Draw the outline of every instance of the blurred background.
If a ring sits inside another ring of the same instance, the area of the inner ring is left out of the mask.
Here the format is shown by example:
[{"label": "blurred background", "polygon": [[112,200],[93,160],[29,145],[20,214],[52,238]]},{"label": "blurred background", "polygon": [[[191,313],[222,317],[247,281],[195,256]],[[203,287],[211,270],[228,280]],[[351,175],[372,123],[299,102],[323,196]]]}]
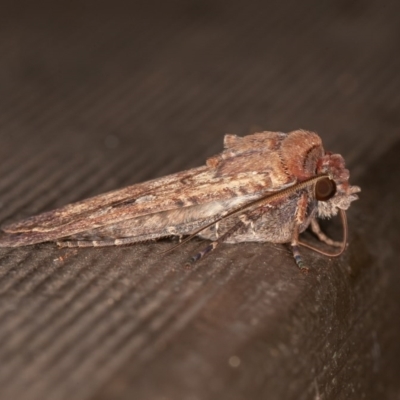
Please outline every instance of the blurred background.
[{"label": "blurred background", "polygon": [[[206,158],[221,151],[224,133],[245,134],[266,130],[286,132],[300,128],[319,132],[327,149],[343,155],[351,171],[351,180],[354,184],[400,140],[400,2],[394,1],[363,0],[247,1],[200,0],[148,1],[3,1],[0,11],[0,220],[6,223],[112,189],[203,164]],[[144,368],[166,345],[166,339],[157,347],[146,347],[141,340],[155,334],[158,320],[150,320],[146,326],[121,343],[111,338],[139,315],[133,311],[134,293],[151,297],[163,282],[167,296],[158,302],[160,315],[165,315],[161,307],[178,290],[181,271],[165,280],[165,265],[154,255],[155,247],[140,245],[117,253],[113,250],[61,253],[49,244],[35,249],[1,250],[0,287],[1,291],[0,348],[2,393],[4,398],[81,399],[133,398],[188,399],[223,398],[224,385],[205,364],[180,375],[188,391],[167,391],[154,393],[150,383],[128,385],[134,377],[152,373]],[[336,398],[316,396],[314,380],[309,378],[300,397],[298,386],[288,398]],[[132,357],[140,361],[135,370],[119,380],[115,373]],[[197,304],[180,324],[184,326],[201,306]],[[226,398],[249,398],[247,392]],[[116,307],[122,297],[129,303]],[[281,399],[283,387],[274,389]],[[105,336],[96,336],[103,328]],[[208,384],[213,388],[203,393]]]}]

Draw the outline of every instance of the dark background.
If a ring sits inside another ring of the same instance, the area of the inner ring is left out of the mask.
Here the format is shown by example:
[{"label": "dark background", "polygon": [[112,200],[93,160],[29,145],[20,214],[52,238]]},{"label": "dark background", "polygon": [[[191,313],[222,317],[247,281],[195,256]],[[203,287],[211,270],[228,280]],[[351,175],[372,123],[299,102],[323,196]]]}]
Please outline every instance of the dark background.
[{"label": "dark background", "polygon": [[[303,250],[311,271],[306,277],[298,271],[286,246],[267,244],[224,245],[203,262],[188,270],[182,265],[201,245],[197,239],[165,257],[159,254],[171,246],[171,241],[105,249],[57,249],[52,243],[0,251],[0,397],[6,399],[187,399],[400,399],[399,255],[400,93],[400,3],[367,0],[235,1],[207,1],[63,2],[2,2],[0,20],[0,221],[9,222],[112,189],[203,164],[206,158],[222,150],[223,133],[245,134],[265,130],[289,131],[300,127],[320,133],[326,149],[343,154],[351,173],[351,182],[362,187],[361,199],[349,209],[350,245],[344,257],[334,260]],[[334,223],[333,234],[340,230]]]}]

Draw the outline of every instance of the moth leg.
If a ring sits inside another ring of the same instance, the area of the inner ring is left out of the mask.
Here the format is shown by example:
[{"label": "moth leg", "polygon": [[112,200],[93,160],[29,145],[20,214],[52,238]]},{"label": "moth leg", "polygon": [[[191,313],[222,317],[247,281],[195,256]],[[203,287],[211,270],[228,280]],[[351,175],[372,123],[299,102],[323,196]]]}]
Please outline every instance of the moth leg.
[{"label": "moth leg", "polygon": [[86,247],[99,247],[116,246],[137,243],[138,241],[136,237],[128,237],[126,238],[110,239],[88,240],[72,240],[58,241],[56,242],[59,247],[65,247],[72,248],[81,247],[79,248]]},{"label": "moth leg", "polygon": [[316,218],[311,219],[311,229],[313,233],[317,236],[320,241],[332,246],[337,247],[342,247],[342,242],[335,241],[331,239],[323,232],[322,231]]},{"label": "moth leg", "polygon": [[291,246],[294,258],[298,267],[299,267],[302,272],[308,272],[308,268],[305,264],[300,253],[299,248],[299,227],[304,221],[306,217],[307,205],[308,201],[307,196],[304,192],[298,202],[296,212],[294,225],[293,234],[291,242]]},{"label": "moth leg", "polygon": [[294,235],[294,236],[291,243],[292,252],[296,263],[302,272],[308,272],[309,269],[305,264],[300,253],[299,247],[298,234],[298,227],[296,226],[297,235]]},{"label": "moth leg", "polygon": [[198,261],[203,258],[211,252],[216,248],[229,237],[233,234],[238,230],[242,228],[248,227],[251,223],[251,219],[248,219],[246,215],[243,215],[238,218],[241,219],[237,223],[221,236],[217,236],[217,239],[209,244],[202,250],[195,255],[191,257],[190,264],[192,264]]},{"label": "moth leg", "polygon": [[220,238],[219,237],[219,223],[218,221],[215,225],[215,231],[216,239]]}]

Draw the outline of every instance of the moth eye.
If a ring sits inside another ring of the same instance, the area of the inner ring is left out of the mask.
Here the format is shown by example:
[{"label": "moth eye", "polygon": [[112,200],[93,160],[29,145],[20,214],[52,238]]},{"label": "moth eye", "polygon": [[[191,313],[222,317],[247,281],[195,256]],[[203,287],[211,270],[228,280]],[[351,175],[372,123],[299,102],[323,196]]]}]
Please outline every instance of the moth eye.
[{"label": "moth eye", "polygon": [[325,178],[320,180],[316,183],[315,190],[315,196],[317,200],[322,201],[326,201],[333,197],[335,195],[336,191],[336,185],[334,181],[328,178]]}]

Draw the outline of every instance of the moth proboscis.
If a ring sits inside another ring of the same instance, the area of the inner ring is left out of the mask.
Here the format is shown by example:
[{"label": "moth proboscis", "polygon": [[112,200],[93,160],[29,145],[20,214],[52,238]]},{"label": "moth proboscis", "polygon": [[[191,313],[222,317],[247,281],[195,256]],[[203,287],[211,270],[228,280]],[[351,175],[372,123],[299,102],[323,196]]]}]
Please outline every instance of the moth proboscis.
[{"label": "moth proboscis", "polygon": [[[197,261],[216,248],[220,243],[259,242],[290,243],[296,263],[303,271],[307,270],[299,251],[299,244],[329,256],[338,256],[345,250],[347,239],[347,225],[345,211],[357,197],[360,188],[349,184],[349,174],[341,155],[325,152],[321,139],[315,132],[297,130],[289,133],[267,131],[246,136],[225,135],[223,152],[207,160],[206,165],[107,193],[23,220],[3,227],[4,232],[0,239],[0,247],[14,247],[52,241],[63,247],[82,247],[123,245],[171,236],[188,236],[182,243],[196,235],[212,241],[205,248],[193,257],[191,261]],[[329,218],[340,212],[344,228],[343,242],[332,241],[321,230],[316,218]],[[326,252],[301,241],[298,236],[309,226],[321,241],[331,246],[341,248],[337,253]]]}]

